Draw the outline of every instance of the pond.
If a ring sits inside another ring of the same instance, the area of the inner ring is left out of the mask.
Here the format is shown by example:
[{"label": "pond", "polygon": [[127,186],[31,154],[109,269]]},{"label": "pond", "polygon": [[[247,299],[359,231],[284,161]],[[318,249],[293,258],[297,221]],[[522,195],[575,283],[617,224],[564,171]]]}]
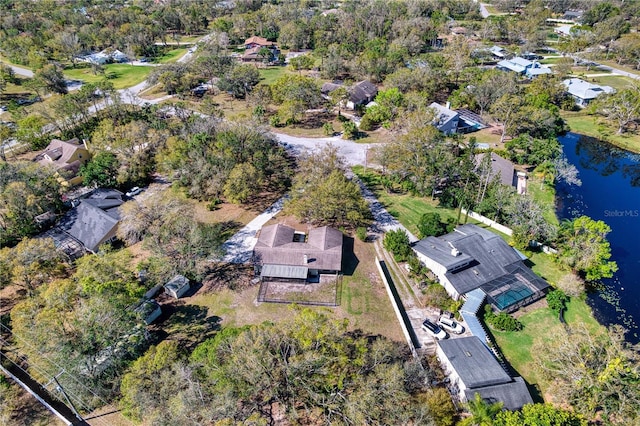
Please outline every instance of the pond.
[{"label": "pond", "polygon": [[619,269],[612,278],[603,280],[603,288],[589,294],[588,300],[598,321],[605,325],[620,324],[629,330],[627,340],[636,343],[640,341],[640,271],[640,178],[640,155],[619,149],[602,141],[573,133],[569,133],[559,138],[568,161],[577,167],[582,184],[578,187],[559,184],[557,188],[557,213],[561,219],[568,219],[582,215],[606,222],[612,230],[608,237],[612,250],[612,259],[617,262]]}]

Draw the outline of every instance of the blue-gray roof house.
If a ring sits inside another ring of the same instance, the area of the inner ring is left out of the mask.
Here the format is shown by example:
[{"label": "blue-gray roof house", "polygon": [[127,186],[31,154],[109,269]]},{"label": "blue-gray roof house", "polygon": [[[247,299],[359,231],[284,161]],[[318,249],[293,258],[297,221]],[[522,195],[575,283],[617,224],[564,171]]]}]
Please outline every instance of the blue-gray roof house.
[{"label": "blue-gray roof house", "polygon": [[534,403],[523,379],[519,377],[511,377],[499,363],[486,346],[475,336],[461,338],[442,340],[437,340],[437,356],[452,384],[452,388],[458,390],[458,397],[462,402],[474,399],[476,393],[480,394],[481,398],[489,403],[502,402],[507,410],[518,410],[526,404]]},{"label": "blue-gray roof house", "polygon": [[492,232],[473,224],[466,224],[456,228],[453,232],[440,237],[428,237],[417,242],[413,247],[418,257],[436,276],[439,282],[447,291],[450,296],[456,300],[474,290],[481,289],[487,296],[487,301],[498,311],[512,312],[525,305],[542,298],[549,284],[524,264],[521,255],[501,238]]},{"label": "blue-gray roof house", "polygon": [[520,57],[513,57],[515,58],[503,60],[497,63],[496,68],[505,71],[514,72],[518,74],[525,75],[529,78],[537,77],[538,75],[551,74],[551,69],[541,65],[537,62]]},{"label": "blue-gray roof house", "polygon": [[439,130],[445,134],[449,135],[456,133],[459,125],[459,116],[458,112],[452,110],[447,107],[434,102],[429,105],[429,108],[434,111],[434,118],[433,125]]},{"label": "blue-gray roof house", "polygon": [[604,94],[610,94],[615,92],[615,89],[609,86],[602,86],[595,84],[593,84],[578,78],[571,78],[562,81],[566,89],[568,94],[573,97],[577,105],[581,107],[588,105],[591,101]]}]

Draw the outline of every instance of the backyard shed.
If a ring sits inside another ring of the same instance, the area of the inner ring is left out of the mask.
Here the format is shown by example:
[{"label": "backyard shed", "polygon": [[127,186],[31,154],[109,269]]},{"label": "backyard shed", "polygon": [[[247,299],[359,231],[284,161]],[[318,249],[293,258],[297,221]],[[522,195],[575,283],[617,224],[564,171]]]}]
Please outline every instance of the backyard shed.
[{"label": "backyard shed", "polygon": [[181,275],[177,275],[164,285],[166,293],[177,299],[183,296],[190,288],[189,279]]},{"label": "backyard shed", "polygon": [[148,325],[155,321],[162,313],[161,306],[154,300],[143,300],[134,310],[140,317]]}]

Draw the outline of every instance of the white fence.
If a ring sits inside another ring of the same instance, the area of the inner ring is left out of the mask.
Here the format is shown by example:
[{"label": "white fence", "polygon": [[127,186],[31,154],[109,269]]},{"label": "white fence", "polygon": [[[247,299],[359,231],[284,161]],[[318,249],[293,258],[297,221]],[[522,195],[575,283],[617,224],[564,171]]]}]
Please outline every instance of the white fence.
[{"label": "white fence", "polygon": [[489,226],[490,227],[499,231],[507,235],[512,236],[513,232],[511,229],[488,218],[472,211],[468,211],[462,207],[462,213],[469,216],[471,218]]}]

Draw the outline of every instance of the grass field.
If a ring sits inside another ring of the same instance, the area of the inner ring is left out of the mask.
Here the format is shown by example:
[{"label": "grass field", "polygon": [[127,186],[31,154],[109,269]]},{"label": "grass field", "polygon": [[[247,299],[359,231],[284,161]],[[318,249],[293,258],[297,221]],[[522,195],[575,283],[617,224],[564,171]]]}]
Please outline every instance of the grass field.
[{"label": "grass field", "polygon": [[540,205],[543,209],[543,215],[547,222],[558,225],[559,223],[555,210],[555,189],[546,184],[542,184],[542,176],[537,176],[535,173],[528,176],[527,185],[527,193],[531,195]]},{"label": "grass field", "polygon": [[[535,354],[531,352],[534,344],[543,341],[557,330],[562,330],[563,327],[555,313],[545,306],[540,308],[534,309],[521,315],[519,319],[524,325],[524,330],[517,332],[503,332],[491,329],[493,335],[502,352],[512,366],[529,384],[539,388],[543,396],[550,391],[551,384],[541,376],[535,361]],[[564,316],[567,324],[572,325],[585,324],[590,332],[595,333],[603,332],[604,328],[598,324],[591,314],[591,310],[583,300],[573,298],[568,304],[566,312]]]},{"label": "grass field", "polygon": [[69,68],[64,71],[65,76],[70,79],[81,80],[87,83],[95,83],[106,80],[111,81],[116,89],[128,88],[144,81],[152,69],[152,67],[142,66],[133,66],[129,64],[108,64],[104,66],[105,74],[93,74],[90,68]]},{"label": "grass field", "polygon": [[581,113],[562,112],[562,116],[569,126],[572,132],[573,132],[600,139],[622,148],[633,152],[640,153],[640,134],[629,132],[622,134],[617,134],[617,129],[614,125],[603,118],[598,116]]},{"label": "grass field", "polygon": [[612,87],[617,90],[622,90],[631,86],[636,82],[632,79],[628,77],[624,76],[616,75],[607,75],[609,76],[589,77],[588,81],[594,83],[601,85],[607,85]]},{"label": "grass field", "polygon": [[261,78],[260,84],[266,85],[270,85],[287,72],[286,67],[278,66],[273,67],[263,68],[259,69],[260,78]]},{"label": "grass field", "polygon": [[166,51],[163,55],[158,57],[153,60],[153,63],[159,64],[174,63],[187,52],[187,48],[175,48]]}]

